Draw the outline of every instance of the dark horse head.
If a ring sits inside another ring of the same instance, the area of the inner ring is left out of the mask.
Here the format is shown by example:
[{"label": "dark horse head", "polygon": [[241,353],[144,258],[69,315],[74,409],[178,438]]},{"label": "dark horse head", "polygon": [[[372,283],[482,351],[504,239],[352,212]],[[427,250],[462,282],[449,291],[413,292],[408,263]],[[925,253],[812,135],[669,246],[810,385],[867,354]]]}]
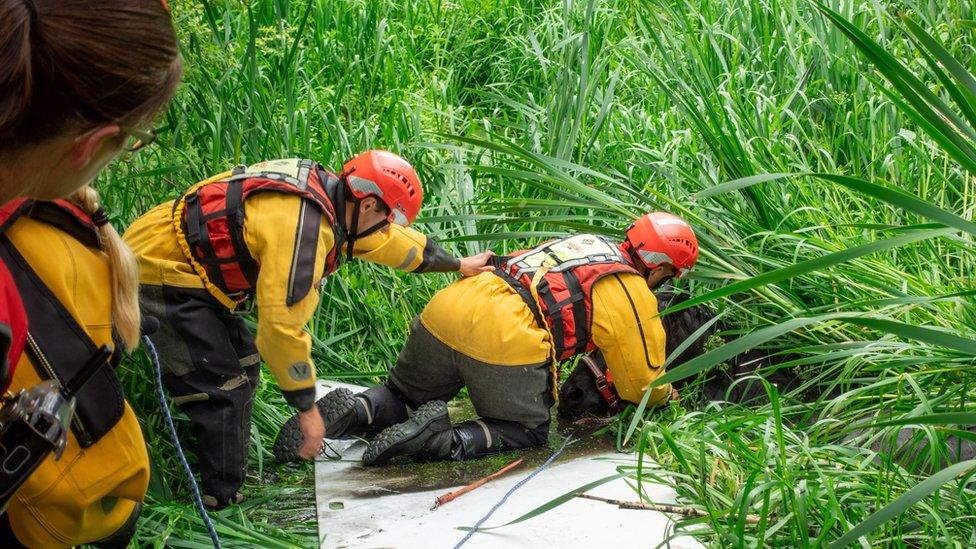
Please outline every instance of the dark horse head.
[{"label": "dark horse head", "polygon": [[[769,369],[771,362],[769,355],[757,350],[751,350],[727,360],[724,365],[709,372],[700,386],[702,398],[709,401],[720,400],[744,404],[766,398],[767,394],[757,376],[761,376],[769,382],[775,384],[781,392],[792,390],[801,383],[796,376],[786,370]],[[587,416],[608,416],[612,411],[607,399],[598,391],[596,377],[589,367],[576,367],[560,387],[558,411],[561,418],[574,420]],[[699,305],[663,316],[662,321],[666,335],[666,355],[670,357],[677,347],[715,316],[708,308]],[[671,369],[706,352],[706,345],[720,329],[713,325],[671,362]],[[658,294],[661,310],[687,300],[687,295]],[[598,349],[587,357],[605,374],[607,366]],[[679,391],[692,380],[688,379],[677,382],[675,386]]]},{"label": "dark horse head", "polygon": [[[769,397],[759,377],[775,385],[780,393],[789,392],[801,385],[800,380],[791,370],[776,366],[778,361],[789,361],[792,357],[772,357],[758,350],[751,350],[727,360],[724,367],[716,367],[706,373],[702,379],[677,381],[674,385],[681,391],[686,385],[697,384],[699,391],[687,391],[700,394],[703,401],[723,401],[746,405],[762,403]],[[925,469],[934,472],[950,464],[976,457],[976,439],[971,435],[946,437],[940,453],[933,453],[930,447],[931,438],[915,425],[899,429],[896,441],[890,437],[876,440],[869,445],[872,451],[896,460],[903,465],[922,463]],[[597,388],[596,376],[584,361],[570,374],[560,388],[559,415],[562,419],[577,420],[586,417],[607,417],[613,413],[607,400]],[[667,336],[667,356],[671,355],[680,344],[715,315],[700,305],[661,317]],[[718,330],[713,326],[671,363],[670,369],[706,352],[706,343]],[[876,432],[868,429],[858,429],[844,436],[842,443],[860,446],[865,444],[864,438]],[[598,350],[583,358],[604,375],[608,366]],[[658,296],[662,308],[685,301],[685,297]],[[818,388],[814,387],[797,396],[808,402],[815,400],[820,393]],[[966,426],[968,433],[976,433],[976,426]],[[835,389],[828,395],[832,398],[840,393]]]}]

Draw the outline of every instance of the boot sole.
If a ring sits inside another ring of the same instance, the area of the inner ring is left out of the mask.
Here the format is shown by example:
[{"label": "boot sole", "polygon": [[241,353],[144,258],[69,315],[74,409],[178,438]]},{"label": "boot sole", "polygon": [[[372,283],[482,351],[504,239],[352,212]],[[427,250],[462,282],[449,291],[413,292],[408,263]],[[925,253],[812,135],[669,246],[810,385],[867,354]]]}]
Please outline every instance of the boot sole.
[{"label": "boot sole", "polygon": [[400,446],[411,441],[421,435],[434,422],[443,416],[447,416],[448,412],[445,402],[440,401],[431,401],[419,407],[413,417],[420,421],[418,428],[409,436],[403,424],[394,425],[384,430],[374,438],[365,451],[362,458],[363,464],[367,466],[382,465],[394,457]]},{"label": "boot sole", "polygon": [[[338,437],[334,436],[330,433],[330,426],[336,424],[337,420],[352,409],[355,404],[355,394],[347,388],[337,388],[316,401],[316,405],[326,427],[327,438],[337,439],[352,438],[351,436],[342,435]],[[296,414],[287,420],[280,430],[276,438],[273,449],[274,459],[279,463],[299,461],[298,451],[302,444],[303,438],[300,427],[298,415]]]}]

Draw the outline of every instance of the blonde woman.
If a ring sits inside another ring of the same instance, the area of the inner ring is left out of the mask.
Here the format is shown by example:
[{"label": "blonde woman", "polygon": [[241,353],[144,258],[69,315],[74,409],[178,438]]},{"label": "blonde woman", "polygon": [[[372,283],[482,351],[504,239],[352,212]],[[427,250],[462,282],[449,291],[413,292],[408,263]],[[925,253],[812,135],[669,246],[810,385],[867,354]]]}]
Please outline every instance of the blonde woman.
[{"label": "blonde woman", "polygon": [[[104,0],[94,7],[89,2],[44,0],[0,0],[0,204],[0,260],[9,270],[12,279],[0,280],[7,295],[15,287],[27,313],[28,334],[26,351],[16,361],[10,389],[28,388],[45,379],[70,380],[101,344],[114,348],[113,363],[138,343],[139,327],[135,263],[88,184],[123,148],[134,149],[149,142],[154,134],[145,127],[168,102],[182,73],[168,6],[159,0]],[[122,392],[114,368],[104,365],[77,396],[76,412],[64,453],[58,461],[49,456],[13,496],[0,523],[0,546],[65,547],[89,543],[124,546],[131,537],[149,478],[149,462],[140,427]],[[11,334],[11,351],[23,337]]]}]

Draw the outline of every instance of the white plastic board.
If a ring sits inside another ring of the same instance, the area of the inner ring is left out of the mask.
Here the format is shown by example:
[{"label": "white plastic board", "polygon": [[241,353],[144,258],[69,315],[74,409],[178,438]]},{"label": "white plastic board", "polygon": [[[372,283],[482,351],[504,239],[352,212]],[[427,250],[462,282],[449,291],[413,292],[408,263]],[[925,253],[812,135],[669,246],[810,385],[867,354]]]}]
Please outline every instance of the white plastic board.
[{"label": "white plastic board", "polygon": [[[459,488],[462,484],[419,491],[393,488],[389,486],[409,486],[409,478],[394,479],[391,475],[403,475],[403,468],[364,468],[358,461],[366,445],[359,441],[329,441],[344,456],[340,462],[319,458],[315,467],[319,531],[322,547],[403,548],[452,548],[467,534],[457,527],[472,526],[498,502],[510,488],[534,470],[537,464],[525,465],[432,511],[435,497]],[[653,547],[666,538],[672,523],[667,515],[651,511],[618,509],[615,505],[576,498],[544,514],[518,524],[475,534],[463,547],[468,548],[526,547],[595,548]],[[615,474],[620,464],[634,463],[634,456],[629,454],[603,453],[596,455],[562,457],[515,492],[484,526],[502,525],[579,486]],[[637,499],[634,490],[621,478],[587,491],[594,495],[631,501]],[[669,487],[645,485],[646,494],[657,503],[673,503],[676,495]],[[696,540],[676,537],[669,546],[678,549],[702,547]],[[329,382],[320,391],[343,385],[357,391],[362,388]]]}]

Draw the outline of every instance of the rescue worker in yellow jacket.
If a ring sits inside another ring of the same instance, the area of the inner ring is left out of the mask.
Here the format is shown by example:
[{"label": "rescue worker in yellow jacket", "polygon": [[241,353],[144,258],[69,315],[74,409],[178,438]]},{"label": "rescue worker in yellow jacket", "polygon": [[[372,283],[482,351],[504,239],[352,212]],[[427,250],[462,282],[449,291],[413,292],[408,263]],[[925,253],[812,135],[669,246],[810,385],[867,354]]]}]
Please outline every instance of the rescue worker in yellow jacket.
[{"label": "rescue worker in yellow jacket", "polygon": [[[365,465],[379,465],[399,455],[428,460],[463,460],[547,442],[558,362],[599,348],[608,363],[612,384],[623,401],[640,402],[648,385],[664,373],[665,335],[652,290],[671,278],[683,276],[694,266],[698,255],[697,239],[691,227],[679,217],[656,211],[634,221],[620,245],[591,234],[571,235],[495,261],[496,271],[460,280],[438,292],[411,325],[411,332],[386,383],[355,395],[347,389],[336,389],[319,400],[329,438],[374,437],[362,457]],[[445,402],[454,397],[465,386],[479,419],[451,425]],[[652,406],[664,404],[672,396],[672,387],[665,385],[652,389],[648,402]],[[279,433],[279,446],[294,438],[294,420]]]},{"label": "rescue worker in yellow jacket", "polygon": [[110,363],[102,366],[77,394],[74,415],[64,451],[58,460],[50,455],[17,491],[7,506],[8,521],[17,543],[0,535],[4,542],[36,547],[67,547],[86,543],[125,546],[133,535],[150,474],[148,454],[138,420],[126,399],[115,371],[124,349],[132,349],[139,341],[139,322],[134,261],[111,226],[93,190],[87,186],[71,200],[39,201],[19,200],[4,207],[6,227],[0,235],[0,260],[7,265],[24,302],[30,325],[28,344],[13,375],[11,390],[33,387],[43,380],[53,379],[63,386],[70,382],[103,344],[115,350]]},{"label": "rescue worker in yellow jacket", "polygon": [[[296,453],[307,460],[320,452],[325,434],[322,418],[315,408],[315,369],[311,356],[311,337],[303,329],[319,305],[319,282],[337,269],[342,259],[354,257],[415,273],[459,271],[468,276],[488,270],[489,252],[458,260],[431,239],[407,226],[419,215],[423,192],[416,172],[407,161],[391,152],[372,150],[348,160],[339,176],[311,160],[292,159],[269,161],[223,173],[195,185],[176,200],[160,205],[132,223],[124,237],[140,260],[141,303],[144,314],[159,318],[161,327],[152,337],[161,357],[165,383],[175,403],[191,418],[206,506],[217,509],[243,500],[239,489],[244,480],[251,411],[262,359],[267,363],[287,402],[298,410],[301,443]],[[254,339],[236,309],[251,296],[257,308],[257,333]]]},{"label": "rescue worker in yellow jacket", "polygon": [[[176,36],[166,0],[104,0],[97,3],[32,0],[0,0],[0,255],[0,262],[10,270],[3,293],[16,286],[29,324],[22,337],[28,344],[21,356],[13,358],[12,390],[34,390],[42,379],[48,387],[74,379],[98,346],[108,345],[117,356],[139,343],[139,322],[136,265],[87,184],[124,149],[132,151],[148,144],[156,135],[149,130],[154,117],[167,106],[183,73]],[[132,535],[149,480],[149,462],[140,427],[124,397],[113,366],[102,365],[76,396],[76,406],[62,454],[48,453],[11,496],[0,518],[0,547],[66,547],[87,544],[124,547]],[[22,472],[3,469],[4,488],[10,488],[11,473]],[[55,202],[25,202],[24,197]],[[8,446],[9,454],[24,456]]]}]

